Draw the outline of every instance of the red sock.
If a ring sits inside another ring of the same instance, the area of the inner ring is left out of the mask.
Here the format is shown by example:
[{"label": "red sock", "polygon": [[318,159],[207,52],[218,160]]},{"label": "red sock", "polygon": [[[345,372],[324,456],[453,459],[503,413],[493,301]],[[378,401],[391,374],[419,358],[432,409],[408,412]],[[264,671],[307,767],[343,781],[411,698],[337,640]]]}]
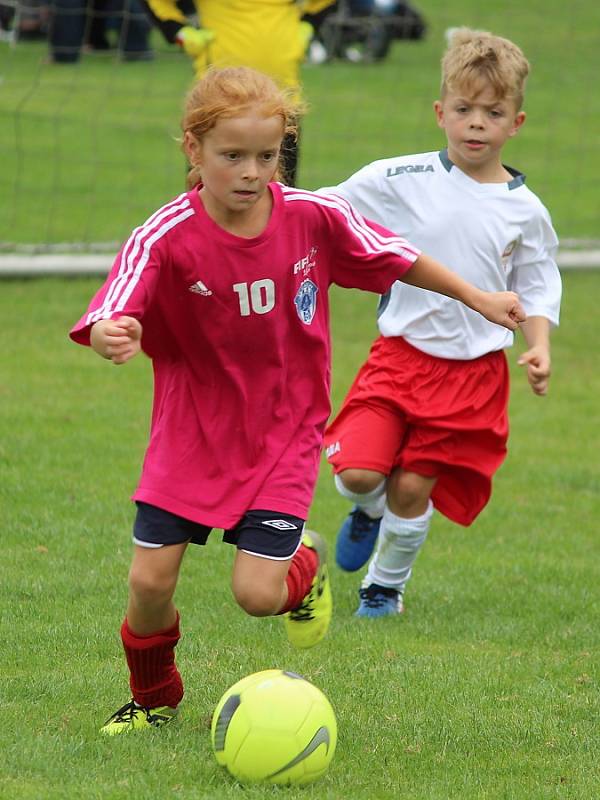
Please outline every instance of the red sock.
[{"label": "red sock", "polygon": [[309,592],[318,567],[318,556],[315,550],[301,544],[292,559],[289,571],[286,580],[288,592],[288,598],[286,604],[278,613],[283,614],[298,607],[301,603],[303,599]]},{"label": "red sock", "polygon": [[154,708],[160,706],[176,707],[183,697],[183,684],[175,663],[174,649],[180,637],[178,614],[175,624],[170,628],[145,636],[140,636],[132,632],[125,618],[121,628],[121,636],[130,672],[130,685],[134,701],[143,707]]}]

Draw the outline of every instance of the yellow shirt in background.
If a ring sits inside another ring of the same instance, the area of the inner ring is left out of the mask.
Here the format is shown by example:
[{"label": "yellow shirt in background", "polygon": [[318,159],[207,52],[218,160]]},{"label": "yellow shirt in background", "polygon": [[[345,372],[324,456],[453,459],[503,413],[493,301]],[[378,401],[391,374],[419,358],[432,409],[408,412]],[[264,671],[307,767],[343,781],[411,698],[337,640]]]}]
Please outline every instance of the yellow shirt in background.
[{"label": "yellow shirt in background", "polygon": [[[201,26],[214,32],[215,40],[208,46],[205,54],[195,60],[195,69],[199,77],[209,65],[224,66],[247,66],[264,72],[286,86],[299,86],[299,69],[304,57],[308,41],[306,25],[300,23],[303,13],[314,13],[331,4],[334,0],[307,0],[303,2],[295,2],[288,0],[194,0]],[[169,39],[166,29],[172,29],[175,22],[181,26],[190,23],[177,6],[175,0],[145,0],[158,24]]]}]

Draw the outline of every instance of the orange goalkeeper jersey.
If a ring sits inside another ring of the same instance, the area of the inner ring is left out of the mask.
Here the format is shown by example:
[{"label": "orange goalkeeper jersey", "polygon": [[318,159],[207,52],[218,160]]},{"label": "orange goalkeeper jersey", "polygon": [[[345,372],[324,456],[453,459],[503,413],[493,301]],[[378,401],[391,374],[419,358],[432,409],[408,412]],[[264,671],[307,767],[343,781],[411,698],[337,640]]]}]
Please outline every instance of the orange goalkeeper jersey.
[{"label": "orange goalkeeper jersey", "polygon": [[[284,85],[293,87],[299,85],[299,68],[304,56],[307,44],[307,35],[300,23],[303,13],[314,13],[331,4],[334,0],[306,0],[298,2],[291,0],[194,0],[201,26],[214,32],[215,40],[208,46],[205,54],[195,60],[196,73],[200,76],[209,65],[226,66],[248,66],[266,73]],[[167,40],[173,42],[177,31],[189,22],[174,0],[144,0]]]}]

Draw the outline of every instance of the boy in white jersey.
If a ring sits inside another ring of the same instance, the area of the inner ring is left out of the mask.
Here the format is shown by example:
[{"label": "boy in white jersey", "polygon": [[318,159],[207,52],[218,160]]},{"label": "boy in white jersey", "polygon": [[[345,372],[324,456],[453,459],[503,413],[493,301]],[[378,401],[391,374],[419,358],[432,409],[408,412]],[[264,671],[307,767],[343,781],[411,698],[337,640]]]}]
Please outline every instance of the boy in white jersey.
[{"label": "boy in white jersey", "polygon": [[[338,534],[335,559],[347,572],[361,569],[378,545],[360,589],[357,616],[376,617],[402,612],[405,587],[418,553],[427,535],[434,507],[458,524],[470,525],[489,500],[492,476],[505,458],[507,435],[508,371],[503,349],[513,343],[512,333],[489,322],[449,298],[396,283],[380,302],[378,324],[380,332],[339,413],[326,430],[325,443],[338,491],[355,505]],[[528,348],[520,357],[535,395],[546,395],[550,373],[549,328],[558,324],[562,282],[554,259],[558,242],[546,208],[525,185],[523,175],[501,163],[502,145],[519,131],[526,117],[521,108],[529,64],[516,44],[485,32],[457,29],[442,60],[441,98],[434,105],[437,122],[447,135],[447,150],[375,161],[330,191],[345,198],[367,217],[409,238],[479,287],[489,290],[512,289],[518,293],[529,319],[521,326]]]},{"label": "boy in white jersey", "polygon": [[183,123],[184,148],[192,169],[187,177],[191,190],[162,207],[132,234],[117,257],[107,279],[70,335],[117,365],[127,362],[142,350],[153,359],[154,397],[150,439],[135,497],[134,552],[129,578],[129,598],[121,636],[129,669],[132,699],[108,718],[102,730],[110,735],[158,726],[172,720],[184,691],[174,652],[180,636],[179,617],[173,598],[184,553],[189,543],[204,545],[213,527],[224,529],[224,540],[236,546],[231,588],[239,606],[252,616],[284,615],[290,641],[298,647],[311,647],[326,635],[332,608],[324,541],[304,528],[319,466],[323,432],[329,412],[329,333],[327,292],[331,283],[384,293],[398,278],[460,298],[498,322],[514,329],[524,317],[515,292],[481,292],[389,231],[362,218],[346,201],[286,187],[274,182],[284,135],[293,133],[299,105],[270,78],[247,67],[208,71],[188,96]]}]

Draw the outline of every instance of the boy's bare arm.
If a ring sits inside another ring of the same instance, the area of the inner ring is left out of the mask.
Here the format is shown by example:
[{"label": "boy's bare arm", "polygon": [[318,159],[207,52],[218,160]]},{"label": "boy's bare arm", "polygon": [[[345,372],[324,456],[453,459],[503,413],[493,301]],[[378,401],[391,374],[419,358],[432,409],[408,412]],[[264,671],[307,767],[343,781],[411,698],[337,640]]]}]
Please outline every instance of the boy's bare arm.
[{"label": "boy's bare arm", "polygon": [[142,325],[136,318],[124,316],[114,320],[100,320],[93,325],[90,332],[90,342],[93,349],[102,357],[110,360],[115,364],[122,364],[129,360],[139,353],[141,348]]},{"label": "boy's bare arm", "polygon": [[550,340],[550,325],[549,320],[541,316],[532,316],[521,324],[521,329],[529,349],[519,357],[518,364],[527,367],[527,377],[533,392],[537,395],[547,395],[549,381],[551,373]]},{"label": "boy's bare arm", "polygon": [[421,254],[400,280],[408,284],[440,293],[462,302],[469,307],[480,313],[490,321],[501,325],[514,331],[527,317],[519,302],[518,295],[513,292],[489,292],[481,290],[464,280],[460,276],[425,254]]}]

